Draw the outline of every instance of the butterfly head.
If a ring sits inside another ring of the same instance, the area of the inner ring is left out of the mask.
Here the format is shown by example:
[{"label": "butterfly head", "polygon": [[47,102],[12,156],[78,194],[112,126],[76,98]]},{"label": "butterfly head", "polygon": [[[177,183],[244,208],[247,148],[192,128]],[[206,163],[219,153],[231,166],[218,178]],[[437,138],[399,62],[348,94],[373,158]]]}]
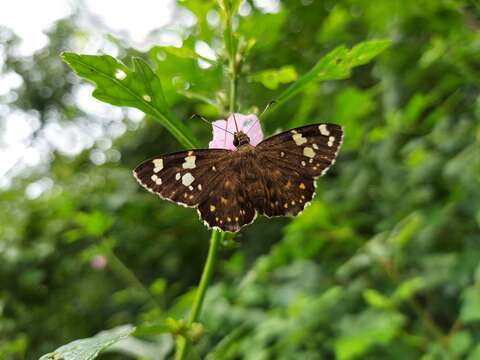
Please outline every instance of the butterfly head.
[{"label": "butterfly head", "polygon": [[248,136],[248,135],[241,131],[237,132],[235,132],[234,135],[233,145],[237,148],[241,146],[246,144],[250,144],[250,139]]}]

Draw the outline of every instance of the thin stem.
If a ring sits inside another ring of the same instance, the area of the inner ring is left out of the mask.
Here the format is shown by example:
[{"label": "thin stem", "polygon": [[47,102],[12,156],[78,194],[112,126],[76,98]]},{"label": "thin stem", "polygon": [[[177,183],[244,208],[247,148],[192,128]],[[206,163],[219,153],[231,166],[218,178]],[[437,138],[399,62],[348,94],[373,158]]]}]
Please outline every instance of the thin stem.
[{"label": "thin stem", "polygon": [[[192,309],[187,324],[187,328],[198,320],[208,286],[213,274],[220,242],[225,233],[214,230],[211,235],[209,251],[198,288],[196,294]],[[175,358],[177,360],[183,360],[186,356],[188,344],[186,338],[181,335],[177,335],[177,350]]]}]

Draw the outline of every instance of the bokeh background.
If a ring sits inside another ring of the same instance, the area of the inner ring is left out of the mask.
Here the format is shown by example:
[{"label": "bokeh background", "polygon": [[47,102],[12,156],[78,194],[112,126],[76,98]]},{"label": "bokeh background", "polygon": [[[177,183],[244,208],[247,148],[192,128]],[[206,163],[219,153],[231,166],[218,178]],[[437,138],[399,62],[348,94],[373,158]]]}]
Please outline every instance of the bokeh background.
[{"label": "bokeh background", "polygon": [[[349,46],[368,39],[389,38],[393,44],[370,64],[355,69],[350,79],[312,84],[305,92],[268,114],[261,123],[266,134],[307,123],[329,121],[345,125],[346,137],[339,159],[328,175],[318,181],[317,197],[310,208],[295,219],[260,219],[224,245],[201,319],[206,331],[194,348],[197,355],[211,359],[480,359],[480,4],[474,0],[247,0],[241,5],[236,31],[246,39],[256,39],[239,85],[239,105],[244,114],[262,108],[289,85],[254,75],[264,70],[288,67],[285,83],[306,72],[328,51],[343,43]],[[58,56],[63,51],[112,54],[130,65],[132,55],[143,57],[158,70],[171,108],[206,146],[211,136],[211,128],[198,120],[186,120],[195,112],[213,120],[224,115],[203,100],[225,98],[220,21],[215,2],[198,0],[174,1],[18,1],[0,3],[0,359],[34,359],[66,343],[118,325],[183,317],[190,306],[208,248],[209,231],[199,222],[195,211],[164,202],[139,187],[130,174],[135,165],[153,155],[180,150],[180,146],[165,129],[138,111],[104,104],[90,96],[93,86],[79,80]],[[168,358],[174,350],[171,335],[137,339],[101,359]],[[163,50],[164,46],[188,47],[221,65],[178,57]]]}]

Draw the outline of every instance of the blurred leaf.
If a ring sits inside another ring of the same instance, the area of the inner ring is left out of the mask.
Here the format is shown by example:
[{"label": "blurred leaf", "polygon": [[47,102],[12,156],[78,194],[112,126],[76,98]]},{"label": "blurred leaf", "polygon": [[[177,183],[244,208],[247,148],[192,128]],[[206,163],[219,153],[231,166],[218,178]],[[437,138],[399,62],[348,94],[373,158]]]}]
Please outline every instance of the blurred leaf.
[{"label": "blurred leaf", "polygon": [[452,337],[450,341],[452,351],[457,355],[460,356],[464,355],[468,350],[472,344],[472,337],[469,331],[461,331],[456,333],[452,336]]},{"label": "blurred leaf", "polygon": [[103,235],[110,229],[114,222],[114,219],[108,214],[104,212],[98,211],[94,211],[89,213],[81,212],[75,215],[75,220],[79,226],[80,225],[85,233],[90,236],[99,237]]},{"label": "blurred leaf", "polygon": [[104,350],[113,344],[129,336],[135,329],[135,327],[128,325],[124,325],[110,330],[101,332],[95,336],[87,339],[76,340],[66,345],[62,346],[53,352],[45,355],[40,358],[40,360],[55,360],[59,359],[66,360],[91,360],[96,358],[100,352]]},{"label": "blurred leaf", "polygon": [[475,322],[480,321],[480,290],[477,285],[467,288],[463,291],[462,299],[462,305],[460,314],[460,318],[464,323]]},{"label": "blurred leaf", "polygon": [[289,83],[296,80],[298,76],[293,66],[285,66],[278,69],[271,69],[265,70],[249,76],[249,80],[255,82],[260,82],[266,87],[273,90],[278,88],[279,85]]},{"label": "blurred leaf", "polygon": [[424,288],[425,284],[424,280],[420,277],[414,277],[414,278],[403,281],[396,289],[392,297],[393,300],[398,303],[407,300],[411,299],[418,291]]},{"label": "blurred leaf", "polygon": [[134,70],[130,69],[109,55],[81,55],[67,52],[62,54],[64,61],[70,65],[77,75],[95,83],[97,86],[93,93],[94,97],[102,101],[119,106],[135,107],[152,116],[171,132],[174,137],[185,147],[196,147],[197,143],[189,131],[173,114],[169,109],[164,96],[160,80],[146,63],[138,58],[134,58]]},{"label": "blurred leaf", "polygon": [[363,292],[363,296],[365,300],[370,306],[382,309],[387,309],[391,307],[392,305],[392,301],[377,291],[373,289],[367,289]]},{"label": "blurred leaf", "polygon": [[397,313],[373,311],[366,311],[355,317],[343,318],[340,324],[341,328],[341,333],[339,339],[335,341],[335,352],[338,359],[343,360],[354,359],[364,354],[372,347],[376,345],[385,345],[395,336],[404,322],[403,316]]},{"label": "blurred leaf", "polygon": [[350,75],[353,68],[367,63],[387,48],[390,44],[390,40],[373,40],[360,43],[351,49],[348,49],[344,46],[339,46],[320,59],[314,67],[286,90],[277,97],[278,106],[283,103],[303,90],[308,85],[312,82],[343,79]]},{"label": "blurred leaf", "polygon": [[169,53],[178,57],[197,60],[201,59],[202,60],[207,62],[211,64],[217,63],[213,60],[205,57],[199,54],[192,49],[184,46],[180,48],[176,47],[170,46],[168,47],[163,47],[164,50]]}]

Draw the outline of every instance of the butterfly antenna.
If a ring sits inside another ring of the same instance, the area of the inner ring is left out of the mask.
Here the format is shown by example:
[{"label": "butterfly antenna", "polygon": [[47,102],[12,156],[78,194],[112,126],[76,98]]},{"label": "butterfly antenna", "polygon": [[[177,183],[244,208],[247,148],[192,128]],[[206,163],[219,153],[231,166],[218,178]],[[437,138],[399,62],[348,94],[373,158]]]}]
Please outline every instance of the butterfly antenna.
[{"label": "butterfly antenna", "polygon": [[259,115],[257,120],[253,123],[252,124],[245,133],[248,134],[248,133],[259,120],[267,110],[277,102],[274,100],[273,100],[269,102],[264,109]]},{"label": "butterfly antenna", "polygon": [[236,130],[236,131],[238,134],[239,130],[237,122],[235,117],[235,113],[232,113],[232,115],[233,117]]},{"label": "butterfly antenna", "polygon": [[232,135],[235,135],[232,132],[228,131],[228,130],[216,125],[212,122],[209,121],[203,117],[197,114],[193,114],[189,119],[191,119],[195,117],[197,117],[210,125],[218,129],[226,132]]}]

